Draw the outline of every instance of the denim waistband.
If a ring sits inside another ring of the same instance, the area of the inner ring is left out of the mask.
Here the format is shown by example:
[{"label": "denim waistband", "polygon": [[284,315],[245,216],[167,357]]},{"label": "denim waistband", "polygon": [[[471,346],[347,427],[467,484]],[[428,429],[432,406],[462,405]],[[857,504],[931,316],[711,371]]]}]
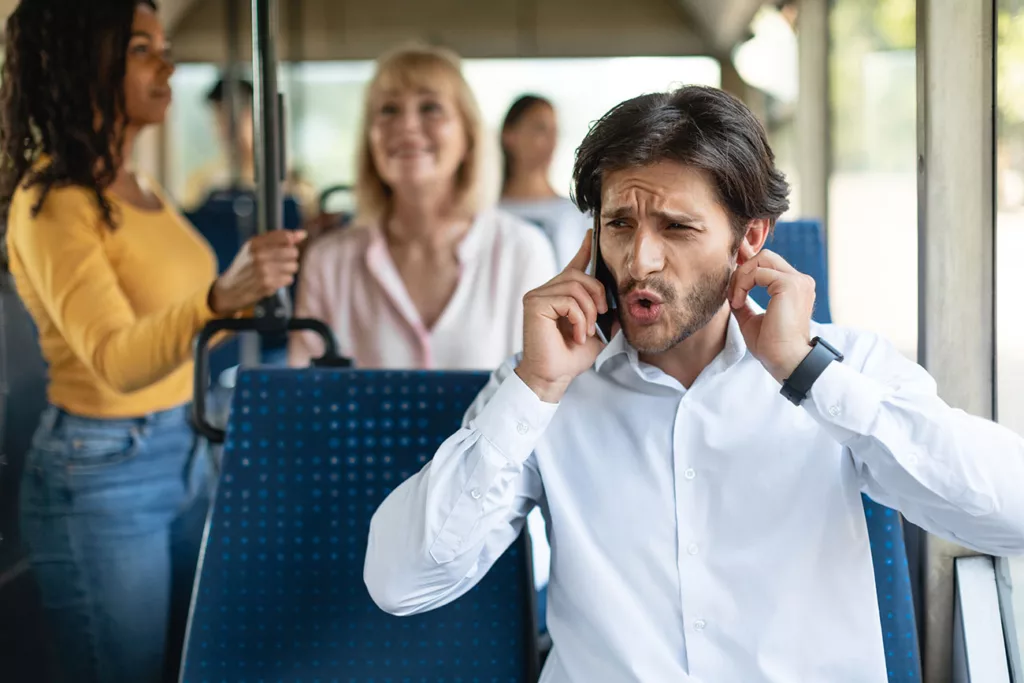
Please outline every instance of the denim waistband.
[{"label": "denim waistband", "polygon": [[63,425],[76,426],[97,429],[124,430],[147,428],[158,428],[164,426],[175,426],[181,424],[191,425],[190,413],[191,405],[184,405],[135,417],[111,418],[88,417],[70,412],[59,406],[49,404],[41,416],[41,425],[44,429],[53,430]]}]

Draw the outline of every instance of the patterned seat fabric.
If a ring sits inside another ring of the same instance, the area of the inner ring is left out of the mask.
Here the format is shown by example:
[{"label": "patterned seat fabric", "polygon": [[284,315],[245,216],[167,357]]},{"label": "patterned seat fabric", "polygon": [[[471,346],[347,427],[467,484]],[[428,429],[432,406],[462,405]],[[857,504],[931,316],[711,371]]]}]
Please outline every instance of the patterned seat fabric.
[{"label": "patterned seat fabric", "polygon": [[532,577],[527,535],[520,536],[476,588],[446,607],[413,617],[395,618],[379,610],[368,595],[362,576],[370,517],[387,494],[426,463],[443,440],[458,429],[465,410],[486,381],[486,374],[369,371],[260,369],[240,372],[226,443],[225,464],[209,528],[190,625],[182,681],[186,683],[328,682],[443,681],[519,683],[536,680],[537,662]]}]

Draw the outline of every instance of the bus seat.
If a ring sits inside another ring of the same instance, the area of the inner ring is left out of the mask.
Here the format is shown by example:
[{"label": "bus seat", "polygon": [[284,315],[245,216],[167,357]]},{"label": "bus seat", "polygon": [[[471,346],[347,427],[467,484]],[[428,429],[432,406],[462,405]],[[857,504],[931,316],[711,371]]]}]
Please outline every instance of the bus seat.
[{"label": "bus seat", "polygon": [[[214,190],[201,207],[185,215],[199,233],[207,240],[215,252],[218,264],[218,272],[222,273],[229,267],[245,240],[245,235],[255,234],[256,208],[256,197],[254,191],[246,189]],[[228,369],[239,364],[240,348],[238,337],[232,337],[210,352],[210,365],[212,377],[218,378]],[[261,362],[266,365],[283,364],[286,356],[287,334],[261,336]],[[292,197],[285,197],[283,204],[283,229],[293,230],[302,228],[303,220],[297,200]],[[251,225],[244,224],[251,221]]]},{"label": "bus seat", "polygon": [[46,405],[47,368],[39,347],[36,327],[8,279],[0,285],[0,365],[0,401],[2,405],[0,412],[0,433],[3,437],[0,455],[0,562],[0,574],[7,568],[8,560],[21,554],[18,548],[17,500],[23,466],[41,415]]},{"label": "bus seat", "polygon": [[[829,301],[829,287],[825,238],[823,226],[818,220],[798,220],[796,221],[779,221],[765,246],[781,256],[797,270],[814,278],[816,285],[816,298],[813,319],[822,324],[832,323]],[[766,290],[759,286],[750,294],[761,307],[767,306],[768,298]]]},{"label": "bus seat", "polygon": [[[921,674],[914,602],[903,523],[898,513],[863,496],[865,514],[871,548],[883,638],[890,683],[920,683]],[[774,233],[766,247],[776,252],[797,270],[813,277],[816,284],[815,321],[824,324],[831,323],[826,245],[823,225],[815,220],[777,222]],[[766,289],[758,287],[750,294],[761,307],[767,306],[768,300]]]},{"label": "bus seat", "polygon": [[483,373],[261,368],[240,370],[227,432],[224,467],[208,529],[190,621],[181,683],[275,681],[497,680],[512,682],[536,681],[538,666],[531,558],[527,533],[522,533],[477,587],[451,604],[424,614],[400,619],[376,608],[362,580],[370,517],[389,492],[426,463],[440,443],[459,427],[464,412],[488,378]]},{"label": "bus seat", "polygon": [[36,327],[16,293],[8,275],[0,278],[0,435],[0,582],[0,661],[4,662],[2,679],[12,681],[49,681],[53,673],[50,669],[52,654],[47,647],[41,596],[20,541],[18,518],[18,505],[20,482],[34,433],[46,404],[47,369],[39,348]]}]

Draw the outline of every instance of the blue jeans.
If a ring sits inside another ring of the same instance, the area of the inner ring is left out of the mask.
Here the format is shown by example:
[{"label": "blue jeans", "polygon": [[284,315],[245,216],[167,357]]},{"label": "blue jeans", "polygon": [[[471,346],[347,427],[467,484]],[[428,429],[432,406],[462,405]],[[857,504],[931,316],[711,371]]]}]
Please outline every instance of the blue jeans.
[{"label": "blue jeans", "polygon": [[212,471],[206,449],[190,428],[185,407],[136,418],[114,420],[83,418],[51,406],[45,411],[26,462],[21,491],[21,521],[23,537],[41,590],[52,637],[53,653],[64,680],[79,683],[154,683],[176,680],[196,565],[213,485]]}]

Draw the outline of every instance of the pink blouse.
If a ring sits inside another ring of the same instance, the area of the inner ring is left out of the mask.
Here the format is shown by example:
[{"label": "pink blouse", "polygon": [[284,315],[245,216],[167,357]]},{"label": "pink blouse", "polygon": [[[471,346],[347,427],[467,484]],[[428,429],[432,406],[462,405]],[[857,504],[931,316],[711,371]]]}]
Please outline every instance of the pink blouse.
[{"label": "pink blouse", "polygon": [[[394,263],[379,225],[345,228],[329,234],[310,248],[303,267],[295,310],[296,317],[320,318],[331,327],[339,344],[339,351],[361,368],[493,370],[522,348],[522,301],[523,295],[557,275],[551,243],[539,229],[497,209],[481,211],[457,249],[461,271],[456,290],[432,329],[425,328]],[[324,351],[321,341],[311,333],[293,333],[289,346],[289,364],[303,367]]]}]

